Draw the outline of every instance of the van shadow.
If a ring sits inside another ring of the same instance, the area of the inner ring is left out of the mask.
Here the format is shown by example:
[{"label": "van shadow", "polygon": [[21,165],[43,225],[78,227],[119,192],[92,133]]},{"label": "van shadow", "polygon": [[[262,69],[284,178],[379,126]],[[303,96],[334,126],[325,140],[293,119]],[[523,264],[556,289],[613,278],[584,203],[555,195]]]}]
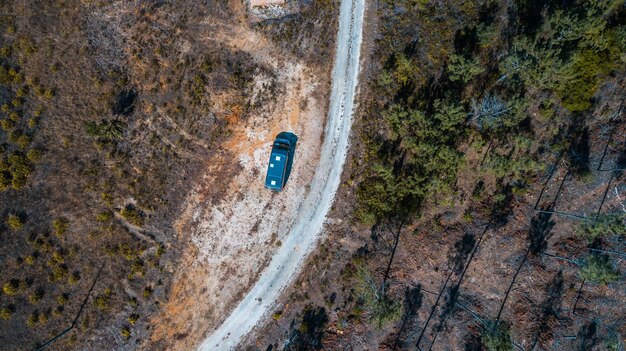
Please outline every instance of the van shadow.
[{"label": "van shadow", "polygon": [[293,163],[297,141],[298,141],[298,137],[294,133],[288,132],[280,132],[275,138],[283,138],[289,140],[291,147],[290,146],[288,161],[285,176],[285,187],[289,179]]}]

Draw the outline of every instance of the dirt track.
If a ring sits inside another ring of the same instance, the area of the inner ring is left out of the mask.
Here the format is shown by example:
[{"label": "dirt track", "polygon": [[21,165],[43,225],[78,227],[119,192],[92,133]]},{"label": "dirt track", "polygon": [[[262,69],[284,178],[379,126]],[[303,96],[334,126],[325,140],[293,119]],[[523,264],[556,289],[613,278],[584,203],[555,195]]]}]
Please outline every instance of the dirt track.
[{"label": "dirt track", "polygon": [[[332,76],[332,85],[331,98],[319,164],[316,170],[308,195],[299,208],[297,218],[281,245],[255,284],[226,319],[200,346],[199,350],[233,349],[245,335],[252,330],[275,303],[281,293],[292,281],[297,274],[303,262],[314,247],[322,230],[326,215],[330,209],[338,186],[347,151],[358,78],[361,41],[364,12],[364,0],[343,0],[341,4],[335,63]],[[239,212],[240,215],[248,216],[248,213]]]}]

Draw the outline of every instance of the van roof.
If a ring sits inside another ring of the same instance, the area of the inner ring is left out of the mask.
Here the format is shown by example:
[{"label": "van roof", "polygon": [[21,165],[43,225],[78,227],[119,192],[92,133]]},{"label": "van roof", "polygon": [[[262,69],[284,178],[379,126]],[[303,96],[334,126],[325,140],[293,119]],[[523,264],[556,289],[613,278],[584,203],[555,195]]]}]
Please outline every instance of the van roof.
[{"label": "van roof", "polygon": [[288,150],[279,148],[273,148],[270,157],[266,180],[266,186],[272,188],[280,189],[283,184],[283,179],[284,171],[288,157]]}]

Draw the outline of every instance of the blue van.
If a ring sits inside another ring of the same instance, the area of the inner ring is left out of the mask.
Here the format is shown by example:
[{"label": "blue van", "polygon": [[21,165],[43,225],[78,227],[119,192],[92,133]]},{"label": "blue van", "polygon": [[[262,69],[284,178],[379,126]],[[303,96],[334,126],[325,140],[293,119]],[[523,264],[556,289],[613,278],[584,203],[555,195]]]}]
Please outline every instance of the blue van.
[{"label": "blue van", "polygon": [[286,179],[286,173],[291,145],[290,141],[284,138],[277,137],[275,140],[271,151],[265,183],[265,188],[275,191],[280,191],[283,189]]}]

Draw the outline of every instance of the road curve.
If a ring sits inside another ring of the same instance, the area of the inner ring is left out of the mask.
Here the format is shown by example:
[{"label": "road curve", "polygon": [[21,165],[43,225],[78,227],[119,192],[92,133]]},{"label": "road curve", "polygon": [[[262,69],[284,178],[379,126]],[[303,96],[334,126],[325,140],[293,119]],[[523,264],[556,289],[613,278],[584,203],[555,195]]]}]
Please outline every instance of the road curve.
[{"label": "road curve", "polygon": [[313,179],[309,193],[301,207],[297,218],[288,235],[256,283],[221,325],[198,346],[201,351],[234,349],[244,336],[254,328],[275,304],[282,291],[289,286],[298,274],[303,263],[314,247],[322,230],[326,216],[330,209],[339,185],[343,166],[347,153],[358,79],[365,0],[341,0],[340,16],[334,67],[332,74],[332,86],[329,109],[319,164]]}]

